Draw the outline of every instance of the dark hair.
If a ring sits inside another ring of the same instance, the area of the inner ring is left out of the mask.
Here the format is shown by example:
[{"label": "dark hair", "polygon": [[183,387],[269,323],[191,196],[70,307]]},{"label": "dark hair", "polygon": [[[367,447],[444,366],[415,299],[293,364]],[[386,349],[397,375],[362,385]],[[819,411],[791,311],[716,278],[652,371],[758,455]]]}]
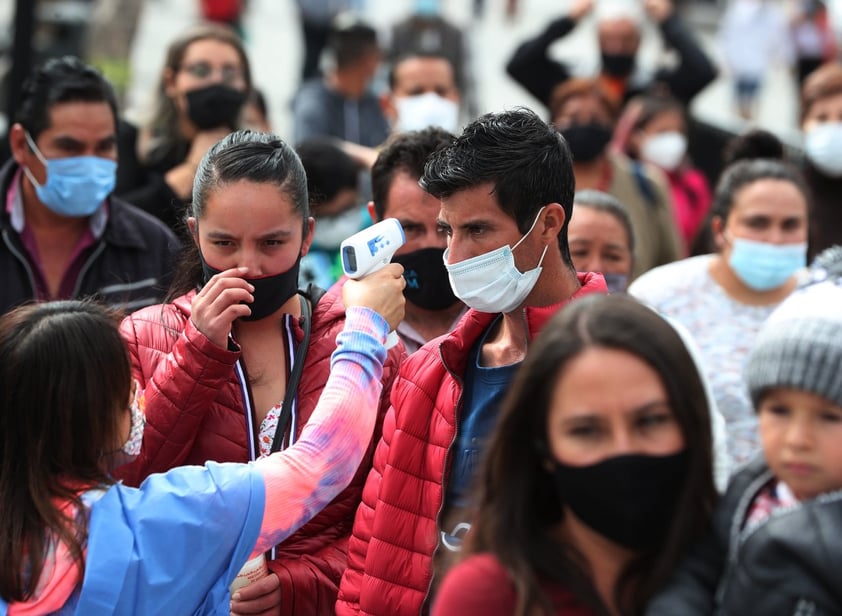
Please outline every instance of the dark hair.
[{"label": "dark hair", "polygon": [[744,188],[758,181],[768,179],[785,181],[793,184],[804,197],[805,201],[809,201],[809,190],[799,171],[793,166],[785,161],[770,159],[751,159],[738,161],[725,169],[716,187],[711,210],[712,215],[720,217],[724,222],[730,213],[737,195]]},{"label": "dark hair", "polygon": [[555,121],[564,105],[570,100],[581,97],[593,97],[600,103],[608,114],[613,125],[616,121],[620,112],[620,107],[617,100],[611,95],[597,78],[574,77],[560,83],[553,88],[548,106],[550,111],[550,121]]},{"label": "dark hair", "polygon": [[[290,200],[294,211],[301,215],[303,232],[307,234],[309,214],[307,180],[303,165],[294,150],[276,135],[247,130],[240,130],[228,135],[209,149],[199,163],[194,179],[189,215],[200,221],[204,215],[208,196],[222,186],[241,181],[273,185]],[[168,301],[194,288],[202,279],[202,266],[199,252],[195,242],[189,241],[186,246],[167,296]]]},{"label": "dark hair", "polygon": [[803,82],[800,94],[800,122],[803,123],[813,104],[821,100],[835,95],[842,94],[842,65],[838,62],[828,62],[810,73]]},{"label": "dark hair", "polygon": [[326,47],[331,53],[337,68],[345,68],[355,64],[378,48],[377,33],[374,28],[349,13],[342,13],[333,20],[329,33]]},{"label": "dark hair", "polygon": [[502,210],[514,220],[522,233],[527,233],[540,209],[548,203],[559,203],[565,211],[565,220],[559,236],[559,243],[562,259],[572,267],[567,240],[567,227],[572,211],[575,184],[570,149],[560,133],[540,119],[538,115],[525,107],[508,111],[485,114],[468,125],[460,136],[448,146],[432,154],[426,164],[420,185],[436,198],[445,198],[456,193],[487,183],[493,183],[493,192]]},{"label": "dark hair", "polygon": [[740,160],[765,159],[785,160],[785,154],[784,145],[776,135],[764,129],[751,129],[745,133],[735,137],[728,141],[723,151],[723,162],[726,167]]},{"label": "dark hair", "polygon": [[455,140],[455,136],[441,128],[431,127],[418,131],[411,131],[395,134],[388,140],[375,161],[371,173],[373,203],[378,219],[383,219],[389,194],[395,176],[399,172],[405,172],[413,179],[419,179],[423,176],[426,162],[431,154],[451,144]]},{"label": "dark hair", "polygon": [[[81,567],[87,531],[80,494],[82,490],[111,483],[103,456],[115,448],[129,401],[132,371],[127,351],[116,325],[117,314],[91,302],[64,301],[24,305],[0,317],[0,447],[0,501],[3,513],[0,528],[0,596],[7,602],[25,601],[33,595],[39,583],[50,543],[57,541],[64,543]],[[69,501],[73,506],[64,512],[58,504]]]},{"label": "dark hair", "polygon": [[625,231],[630,252],[634,255],[635,243],[635,238],[630,217],[626,208],[616,197],[607,193],[598,190],[588,189],[577,192],[574,197],[574,210],[578,207],[583,207],[606,213],[610,215],[618,221]]},{"label": "dark hair", "polygon": [[392,60],[388,75],[388,82],[390,90],[394,90],[396,85],[396,73],[400,65],[404,62],[413,59],[419,59],[440,60],[446,62],[451,69],[454,80],[454,84],[456,84],[456,70],[450,58],[440,53],[424,51],[411,51],[400,55]]},{"label": "dark hair", "polygon": [[147,164],[157,163],[176,153],[179,160],[186,156],[189,143],[181,134],[179,126],[179,113],[175,103],[167,94],[167,72],[176,73],[182,69],[182,64],[188,48],[195,42],[210,40],[226,44],[234,48],[241,62],[247,95],[253,86],[249,62],[243,43],[234,31],[225,26],[217,24],[204,24],[191,28],[172,42],[167,49],[164,66],[158,83],[154,112],[146,130],[146,136],[141,157]]},{"label": "dark hair", "polygon": [[55,104],[74,102],[106,102],[113,114],[116,135],[118,113],[116,96],[111,85],[99,71],[74,56],[66,56],[48,60],[26,79],[22,87],[21,98],[14,120],[21,124],[29,133],[33,140],[37,140],[41,132],[50,126],[50,111]]},{"label": "dark hair", "polygon": [[318,137],[303,141],[296,147],[296,151],[302,163],[306,173],[308,191],[311,207],[317,211],[319,206],[331,200],[343,189],[350,189],[357,190],[359,186],[359,179],[360,165],[343,150],[339,146],[334,138]]},{"label": "dark hair", "polygon": [[478,513],[468,540],[468,553],[492,552],[511,573],[518,594],[516,614],[554,613],[541,585],[548,582],[565,586],[596,613],[607,613],[594,587],[583,558],[572,546],[557,542],[548,531],[561,520],[563,502],[546,468],[547,423],[552,397],[568,363],[588,348],[598,347],[628,351],[651,366],[660,376],[684,439],[689,460],[687,477],[677,498],[674,521],[662,544],[652,551],[639,554],[621,575],[614,593],[621,613],[641,613],[646,602],[666,581],[691,544],[703,535],[716,500],[712,471],[712,438],[708,403],[700,372],[677,331],[655,312],[625,295],[591,295],[568,305],[552,318],[533,344],[505,399],[480,476]]}]

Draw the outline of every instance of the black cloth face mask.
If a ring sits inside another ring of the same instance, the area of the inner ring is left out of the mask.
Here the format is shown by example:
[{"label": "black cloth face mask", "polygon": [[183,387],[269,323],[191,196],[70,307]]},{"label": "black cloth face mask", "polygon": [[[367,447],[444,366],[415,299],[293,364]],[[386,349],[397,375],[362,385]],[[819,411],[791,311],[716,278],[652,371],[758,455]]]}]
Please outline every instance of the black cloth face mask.
[{"label": "black cloth face mask", "polygon": [[656,547],[670,527],[679,493],[687,477],[689,463],[686,449],[678,453],[666,456],[626,455],[610,458],[589,466],[578,467],[565,465],[553,460],[554,468],[553,475],[560,502],[566,504],[581,521],[595,531],[614,542],[629,549],[638,550]]},{"label": "black cloth face mask", "polygon": [[602,68],[603,72],[610,76],[618,78],[626,78],[633,72],[635,61],[635,56],[631,54],[617,54],[601,53]]},{"label": "black cloth face mask", "polygon": [[[271,276],[253,279],[243,278],[254,287],[253,295],[254,301],[249,305],[251,312],[250,316],[240,317],[241,321],[255,321],[267,317],[275,312],[298,291],[298,283],[300,260],[300,256],[288,271]],[[220,274],[221,270],[210,267],[201,256],[205,285],[213,275]]]},{"label": "black cloth face mask", "polygon": [[604,153],[612,137],[612,132],[609,127],[597,122],[591,122],[583,124],[573,124],[561,131],[570,148],[575,163],[590,163]]},{"label": "black cloth face mask", "polygon": [[186,95],[188,116],[193,124],[200,130],[207,130],[222,127],[226,127],[233,130],[237,127],[240,113],[246,99],[246,93],[242,91],[223,84],[215,84],[208,86],[188,91]]},{"label": "black cloth face mask", "polygon": [[404,268],[404,276],[406,283],[404,294],[406,300],[424,309],[431,310],[442,310],[451,306],[458,300],[451,287],[447,271],[443,263],[444,248],[425,248],[402,255],[393,256],[393,261],[401,264]]}]

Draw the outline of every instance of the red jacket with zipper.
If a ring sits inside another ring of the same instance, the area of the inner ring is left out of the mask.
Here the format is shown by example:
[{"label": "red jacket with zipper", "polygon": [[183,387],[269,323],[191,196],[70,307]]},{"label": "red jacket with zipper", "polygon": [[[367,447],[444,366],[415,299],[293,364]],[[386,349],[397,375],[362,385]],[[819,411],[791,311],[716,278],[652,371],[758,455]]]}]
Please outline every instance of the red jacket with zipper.
[{"label": "red jacket with zipper", "polygon": [[[448,453],[454,442],[461,408],[462,381],[469,352],[497,315],[470,310],[452,332],[426,344],[404,362],[392,391],[392,406],[384,421],[382,438],[375,452],[373,467],[365,484],[348,549],[348,568],[342,577],[336,611],[337,615],[416,616],[425,610],[433,575],[433,557],[439,541],[437,517],[443,505],[449,471]],[[524,314],[530,338],[534,337],[554,314],[570,301],[588,294],[608,291],[600,274],[579,274],[580,290],[569,299],[550,306],[525,308]]]},{"label": "red jacket with zipper", "polygon": [[[249,458],[248,439],[241,388],[233,367],[241,352],[221,349],[197,330],[190,319],[194,291],[170,303],[146,308],[127,317],[120,327],[129,349],[134,375],[144,392],[147,421],[141,455],[137,460],[116,470],[114,474],[130,485],[136,486],[148,475],[182,465],[203,464],[209,460],[221,462],[247,462]],[[372,443],[351,484],[314,518],[279,547],[277,559],[269,563],[270,569],[280,577],[282,595],[281,614],[332,615],[339,581],[346,564],[347,543],[357,506],[389,401],[389,393],[404,351],[399,345],[390,350],[383,371],[383,393]],[[323,296],[313,311],[310,342],[298,389],[298,435],[310,417],[327,379],[336,336],[344,327],[344,307],[337,286]],[[299,321],[293,320],[293,333],[297,344],[304,338]]]}]

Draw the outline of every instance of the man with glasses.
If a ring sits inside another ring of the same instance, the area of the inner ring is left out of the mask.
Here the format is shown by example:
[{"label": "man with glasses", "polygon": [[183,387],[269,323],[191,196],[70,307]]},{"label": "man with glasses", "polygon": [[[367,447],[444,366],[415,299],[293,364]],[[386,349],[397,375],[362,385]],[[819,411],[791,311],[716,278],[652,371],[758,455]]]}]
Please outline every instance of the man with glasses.
[{"label": "man with glasses", "polygon": [[5,198],[0,216],[0,313],[29,300],[57,300],[92,296],[128,312],[160,301],[168,285],[179,248],[178,240],[161,222],[112,196],[117,171],[117,104],[111,85],[93,68],[72,57],[49,60],[31,76],[23,86],[22,99],[9,135],[12,158],[0,171],[0,187]]}]

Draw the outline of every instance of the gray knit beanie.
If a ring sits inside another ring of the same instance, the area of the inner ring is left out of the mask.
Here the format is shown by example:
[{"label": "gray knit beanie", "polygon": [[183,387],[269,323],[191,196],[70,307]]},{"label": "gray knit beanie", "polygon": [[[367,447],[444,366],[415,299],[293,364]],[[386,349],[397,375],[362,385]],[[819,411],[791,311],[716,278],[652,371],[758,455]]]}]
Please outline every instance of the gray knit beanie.
[{"label": "gray knit beanie", "polygon": [[766,390],[776,387],[789,387],[820,395],[842,406],[842,247],[834,247],[822,253],[811,268],[809,280],[801,286],[774,311],[761,329],[747,359],[744,375],[755,409]]}]

